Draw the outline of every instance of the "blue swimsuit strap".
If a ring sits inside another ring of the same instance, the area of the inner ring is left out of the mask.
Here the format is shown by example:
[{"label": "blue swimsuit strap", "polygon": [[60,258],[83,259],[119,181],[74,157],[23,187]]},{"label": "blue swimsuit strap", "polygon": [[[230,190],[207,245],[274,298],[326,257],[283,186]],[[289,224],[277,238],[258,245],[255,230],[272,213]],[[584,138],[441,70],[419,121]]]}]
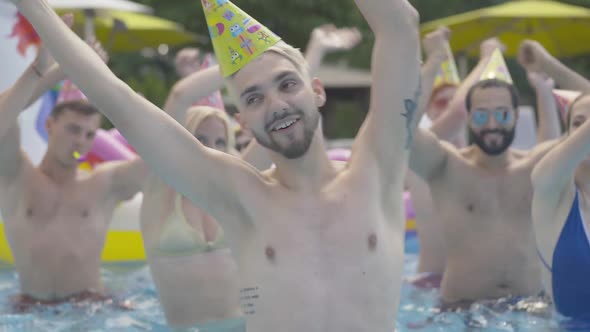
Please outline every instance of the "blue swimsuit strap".
[{"label": "blue swimsuit strap", "polygon": [[552,269],[543,257],[539,249],[537,247],[537,253],[544,266],[548,269],[549,272],[552,272]]},{"label": "blue swimsuit strap", "polygon": [[[538,247],[537,248],[537,253],[544,266],[550,271],[548,272],[553,272],[552,269],[547,262],[543,257]],[[578,191],[576,190],[575,194],[574,201],[572,204],[572,208],[577,204],[578,198]],[[571,213],[571,209],[570,212],[567,217],[569,219]],[[566,224],[568,220],[566,218]],[[564,226],[565,228],[565,225]]]}]

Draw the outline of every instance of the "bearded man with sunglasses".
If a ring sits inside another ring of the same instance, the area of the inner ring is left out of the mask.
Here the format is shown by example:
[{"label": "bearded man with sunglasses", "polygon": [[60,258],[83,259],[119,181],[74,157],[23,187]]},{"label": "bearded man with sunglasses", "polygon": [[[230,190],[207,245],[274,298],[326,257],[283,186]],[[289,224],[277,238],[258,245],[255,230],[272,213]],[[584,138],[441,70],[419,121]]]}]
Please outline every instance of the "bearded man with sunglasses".
[{"label": "bearded man with sunglasses", "polygon": [[[420,129],[416,132],[410,159],[410,168],[429,184],[434,205],[443,224],[442,234],[448,247],[447,260],[441,287],[443,307],[454,308],[470,304],[474,301],[503,298],[515,298],[538,295],[543,289],[531,218],[532,185],[530,178],[533,167],[555,143],[553,141],[537,145],[532,151],[521,151],[510,148],[518,119],[518,94],[513,84],[497,79],[483,79],[472,86],[466,97],[466,106],[468,113],[468,128],[473,141],[470,146],[460,149],[437,138],[429,130]],[[553,100],[549,98],[539,98],[539,108],[555,107]]]}]

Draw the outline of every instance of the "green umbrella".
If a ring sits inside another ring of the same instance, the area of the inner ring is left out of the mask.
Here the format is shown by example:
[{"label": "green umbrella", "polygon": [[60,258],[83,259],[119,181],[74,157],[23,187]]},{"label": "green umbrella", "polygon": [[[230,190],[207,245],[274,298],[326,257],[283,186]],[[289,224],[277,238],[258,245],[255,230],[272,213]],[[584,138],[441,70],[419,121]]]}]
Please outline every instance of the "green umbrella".
[{"label": "green umbrella", "polygon": [[185,31],[182,26],[174,22],[153,16],[131,12],[103,10],[98,10],[91,13],[78,11],[74,12],[75,20],[74,30],[79,31],[83,30],[86,20],[93,20],[93,33],[103,44],[110,53],[131,52],[136,52],[146,48],[154,48],[161,45],[178,46],[194,43],[199,39],[195,34]]}]

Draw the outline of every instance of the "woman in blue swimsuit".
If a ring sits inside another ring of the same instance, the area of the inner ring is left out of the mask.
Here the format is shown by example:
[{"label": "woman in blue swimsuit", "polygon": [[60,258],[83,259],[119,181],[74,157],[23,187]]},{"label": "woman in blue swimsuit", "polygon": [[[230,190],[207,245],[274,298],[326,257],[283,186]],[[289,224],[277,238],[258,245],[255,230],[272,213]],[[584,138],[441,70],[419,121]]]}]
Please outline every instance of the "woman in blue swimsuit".
[{"label": "woman in blue swimsuit", "polygon": [[540,257],[546,268],[544,273],[548,291],[552,296],[557,310],[560,314],[578,321],[590,322],[590,164],[590,120],[590,93],[577,98],[569,108],[567,119],[568,132],[562,139],[536,166],[532,175],[534,190],[532,213]]}]

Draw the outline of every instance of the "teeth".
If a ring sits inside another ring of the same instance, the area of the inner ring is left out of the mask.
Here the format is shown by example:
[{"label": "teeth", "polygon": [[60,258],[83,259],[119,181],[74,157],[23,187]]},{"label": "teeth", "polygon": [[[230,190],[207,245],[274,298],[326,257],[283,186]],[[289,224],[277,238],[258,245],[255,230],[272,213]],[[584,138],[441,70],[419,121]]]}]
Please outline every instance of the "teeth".
[{"label": "teeth", "polygon": [[279,125],[280,126],[275,127],[275,130],[279,130],[284,129],[289,127],[297,121],[295,120],[291,120],[289,121],[288,121]]}]

